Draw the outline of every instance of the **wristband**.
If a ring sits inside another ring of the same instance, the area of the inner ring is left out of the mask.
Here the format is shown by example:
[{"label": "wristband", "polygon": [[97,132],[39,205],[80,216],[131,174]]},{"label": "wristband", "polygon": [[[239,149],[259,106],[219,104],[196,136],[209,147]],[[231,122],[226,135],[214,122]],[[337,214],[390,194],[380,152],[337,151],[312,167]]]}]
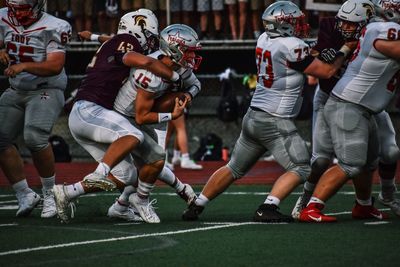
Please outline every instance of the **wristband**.
[{"label": "wristband", "polygon": [[90,39],[92,41],[97,41],[98,43],[100,35],[96,34],[91,34]]},{"label": "wristband", "polygon": [[339,49],[339,52],[342,52],[345,58],[346,57],[347,57],[349,53],[351,53],[352,50],[348,47],[349,46],[344,45]]},{"label": "wristband", "polygon": [[163,122],[172,120],[172,113],[158,113],[158,122]]},{"label": "wristband", "polygon": [[177,72],[173,71],[173,76],[172,74],[171,81],[174,82],[175,82],[179,80],[180,76]]}]

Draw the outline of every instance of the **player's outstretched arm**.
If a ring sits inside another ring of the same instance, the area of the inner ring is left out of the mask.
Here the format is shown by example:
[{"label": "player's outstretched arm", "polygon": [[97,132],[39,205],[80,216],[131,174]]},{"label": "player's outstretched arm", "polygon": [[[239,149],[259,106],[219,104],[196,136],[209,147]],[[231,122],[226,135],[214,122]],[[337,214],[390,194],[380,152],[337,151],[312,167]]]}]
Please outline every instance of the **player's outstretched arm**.
[{"label": "player's outstretched arm", "polygon": [[30,73],[34,75],[46,77],[47,76],[53,76],[59,74],[62,70],[64,66],[65,62],[65,52],[54,52],[47,54],[47,59],[42,62],[24,62],[17,64],[11,66],[4,70],[4,74],[9,77],[14,77],[18,74],[24,71]]},{"label": "player's outstretched arm", "polygon": [[145,69],[155,74],[155,75],[174,82],[179,79],[179,74],[173,71],[167,66],[160,61],[136,52],[127,52],[123,57],[123,62],[126,66],[138,68]]},{"label": "player's outstretched arm", "polygon": [[376,40],[374,44],[375,48],[381,53],[390,58],[400,61],[400,40],[393,41],[391,40]]},{"label": "player's outstretched arm", "polygon": [[78,36],[79,36],[81,40],[91,41],[95,41],[98,42],[103,43],[111,39],[112,37],[108,35],[103,34],[99,35],[98,34],[94,34],[90,31],[81,31],[83,32],[78,32]]}]

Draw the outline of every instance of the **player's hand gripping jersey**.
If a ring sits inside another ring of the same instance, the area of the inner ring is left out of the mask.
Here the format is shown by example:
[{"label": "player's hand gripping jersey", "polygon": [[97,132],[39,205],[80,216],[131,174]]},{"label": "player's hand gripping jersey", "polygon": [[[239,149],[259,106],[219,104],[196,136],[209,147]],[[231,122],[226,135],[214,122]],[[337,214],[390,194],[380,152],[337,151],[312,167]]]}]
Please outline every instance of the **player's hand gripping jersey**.
[{"label": "player's hand gripping jersey", "polygon": [[375,49],[374,44],[376,40],[398,40],[400,33],[400,25],[393,22],[375,22],[367,25],[361,37],[357,48],[343,76],[336,85],[332,92],[336,96],[350,102],[361,105],[365,107],[374,113],[378,113],[384,110],[394,95],[396,87],[398,87],[400,80],[400,62],[387,57]]},{"label": "player's hand gripping jersey", "polygon": [[263,33],[258,39],[256,51],[256,60],[258,71],[258,81],[255,93],[252,99],[251,106],[258,108],[275,116],[285,118],[291,118],[296,116],[300,110],[302,102],[302,91],[305,76],[300,72],[293,69],[289,68],[287,62],[303,61],[305,57],[309,55],[309,47],[305,42],[298,38],[294,37],[279,37],[273,38],[269,37],[267,33]]},{"label": "player's hand gripping jersey", "polygon": [[[46,54],[54,52],[65,52],[66,48],[65,46],[68,42],[71,36],[71,27],[68,22],[62,20],[43,12],[39,20],[28,27],[16,26],[9,20],[7,13],[8,8],[2,8],[0,11],[0,38],[3,42],[11,60],[10,65],[26,62],[42,62],[46,60]],[[50,89],[56,89],[65,90],[67,82],[67,77],[64,70],[58,75],[46,77],[39,77],[33,74],[26,72],[22,72],[14,77],[9,79],[11,87],[16,89],[29,91],[49,88]]]}]

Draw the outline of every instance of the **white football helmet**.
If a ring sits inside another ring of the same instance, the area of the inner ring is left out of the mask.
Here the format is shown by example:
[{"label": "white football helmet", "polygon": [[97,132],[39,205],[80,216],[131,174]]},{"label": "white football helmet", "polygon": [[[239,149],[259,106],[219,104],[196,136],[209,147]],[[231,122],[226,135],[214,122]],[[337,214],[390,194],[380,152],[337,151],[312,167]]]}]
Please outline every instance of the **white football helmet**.
[{"label": "white football helmet", "polygon": [[164,55],[168,56],[176,63],[185,68],[190,68],[196,70],[199,66],[201,62],[202,58],[194,53],[200,50],[201,46],[197,33],[190,27],[186,25],[180,24],[174,24],[167,27],[161,31],[160,38],[160,49]]},{"label": "white football helmet", "polygon": [[[360,33],[362,29],[370,20],[375,14],[374,5],[368,0],[348,0],[341,6],[336,16],[336,26],[337,30],[341,33],[344,39],[358,39]],[[349,30],[344,27],[344,23],[350,23],[355,25],[354,29]]]},{"label": "white football helmet", "polygon": [[300,10],[298,6],[292,2],[288,1],[279,1],[272,4],[266,8],[262,16],[263,24],[265,29],[269,36],[274,37],[279,37],[277,36],[286,37],[294,36],[299,37],[307,37],[309,29],[309,25],[305,21],[305,17],[304,13]]},{"label": "white football helmet", "polygon": [[158,21],[155,15],[151,10],[142,8],[136,11],[130,12],[121,17],[118,28],[117,34],[122,34],[126,33],[135,36],[139,42],[145,54],[147,54],[158,49],[159,32],[158,27]]},{"label": "white football helmet", "polygon": [[393,22],[400,23],[400,0],[372,0],[373,3],[375,7],[376,13],[379,17],[381,17],[387,21],[391,21]]},{"label": "white football helmet", "polygon": [[32,24],[39,19],[42,13],[44,6],[46,2],[45,0],[6,0],[6,5],[8,8],[8,17],[11,23],[16,26],[28,26]]}]

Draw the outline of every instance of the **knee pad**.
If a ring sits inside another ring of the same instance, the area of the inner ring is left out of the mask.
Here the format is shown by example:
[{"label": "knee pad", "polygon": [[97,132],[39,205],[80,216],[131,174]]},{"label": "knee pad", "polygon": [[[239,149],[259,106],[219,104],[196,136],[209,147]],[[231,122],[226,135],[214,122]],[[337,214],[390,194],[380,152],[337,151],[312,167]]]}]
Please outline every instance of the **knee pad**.
[{"label": "knee pad", "polygon": [[236,180],[241,178],[246,174],[236,169],[230,164],[232,162],[228,162],[228,164],[226,166],[230,171],[232,175],[232,177]]},{"label": "knee pad", "polygon": [[313,159],[311,163],[311,168],[314,175],[320,177],[329,167],[331,160],[326,158],[324,158],[318,157],[320,158]]},{"label": "knee pad", "polygon": [[28,149],[32,152],[38,152],[46,148],[49,144],[48,142],[49,134],[43,134],[42,132],[34,131],[31,129],[27,128],[24,133],[24,141]]},{"label": "knee pad", "polygon": [[11,146],[12,146],[12,142],[7,138],[0,134],[0,152],[3,152],[4,151]]},{"label": "knee pad", "polygon": [[306,181],[309,176],[311,172],[311,167],[308,165],[296,165],[286,170],[288,171],[296,173],[300,178],[303,184]]},{"label": "knee pad", "polygon": [[363,166],[351,166],[346,164],[342,162],[337,163],[346,174],[348,176],[346,177],[353,178],[359,174],[360,174],[363,168],[361,167]]},{"label": "knee pad", "polygon": [[397,162],[398,159],[400,159],[400,151],[397,145],[391,145],[388,147],[383,147],[379,156],[380,156],[380,160],[385,163],[388,164],[395,162]]}]

